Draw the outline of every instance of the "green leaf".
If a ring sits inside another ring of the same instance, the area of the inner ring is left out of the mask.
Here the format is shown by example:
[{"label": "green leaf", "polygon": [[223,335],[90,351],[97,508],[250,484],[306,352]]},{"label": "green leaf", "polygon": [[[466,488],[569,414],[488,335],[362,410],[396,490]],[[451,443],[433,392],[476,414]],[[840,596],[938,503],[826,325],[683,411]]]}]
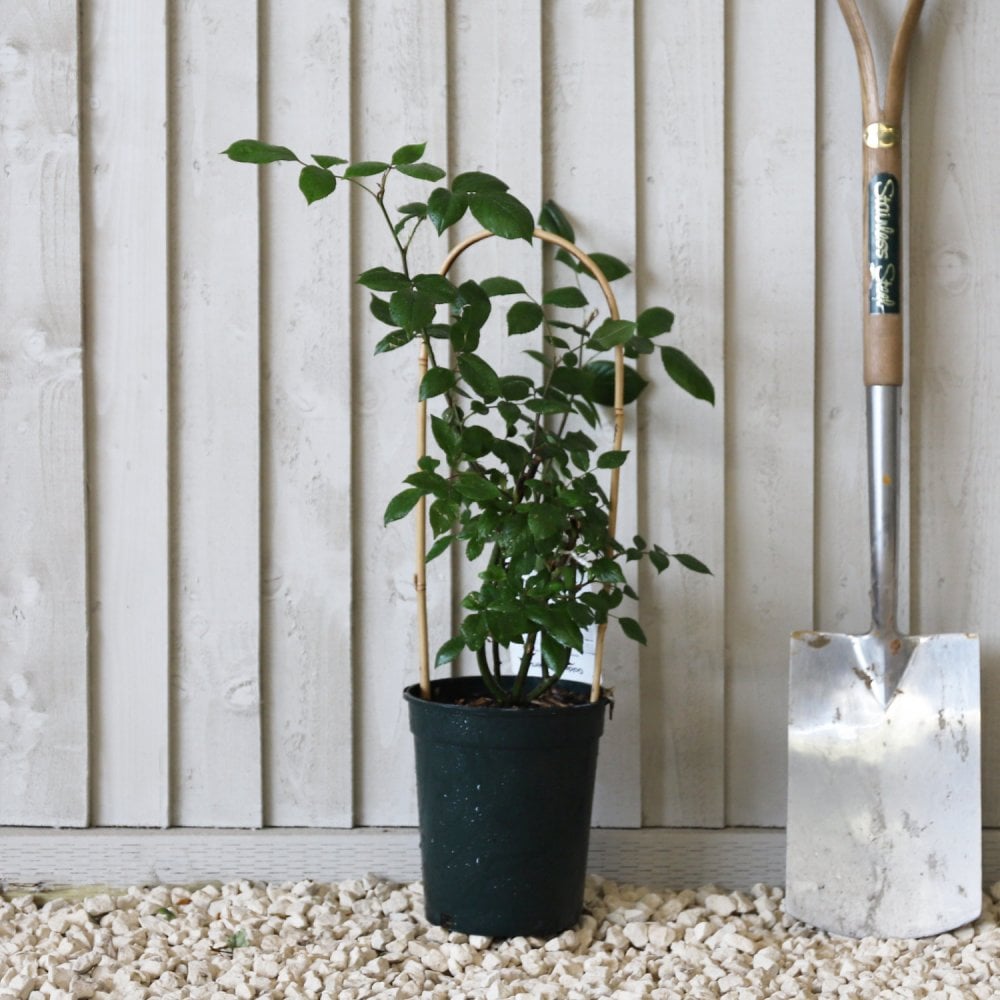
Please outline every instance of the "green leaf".
[{"label": "green leaf", "polygon": [[534,388],[533,380],[524,376],[512,375],[500,377],[500,392],[504,399],[514,401],[523,400],[530,396]]},{"label": "green leaf", "polygon": [[455,301],[459,293],[457,288],[444,276],[437,274],[421,274],[413,278],[413,285],[420,291],[424,293],[436,303],[443,304]]},{"label": "green leaf", "polygon": [[565,522],[563,512],[556,506],[549,504],[542,503],[528,505],[528,527],[533,537],[539,540],[547,538],[562,530]]},{"label": "green leaf", "polygon": [[484,280],[479,283],[482,290],[487,296],[491,297],[514,294],[527,294],[525,288],[519,281],[501,276],[496,276]]},{"label": "green leaf", "polygon": [[691,571],[703,574],[712,575],[710,570],[706,565],[696,558],[686,553],[675,553],[673,557],[686,568]]},{"label": "green leaf", "polygon": [[510,336],[528,333],[538,328],[544,320],[544,314],[542,308],[537,303],[525,300],[517,302],[509,309],[507,316],[507,331]]},{"label": "green leaf", "polygon": [[559,205],[551,199],[545,201],[538,219],[538,224],[540,228],[553,233],[571,242],[575,242],[575,236],[573,228]]},{"label": "green leaf", "polygon": [[662,307],[650,307],[638,316],[636,323],[639,336],[646,338],[653,338],[661,334],[669,332],[672,328],[675,317],[671,311]]},{"label": "green leaf", "polygon": [[421,401],[443,394],[453,388],[456,383],[455,375],[449,368],[439,367],[433,367],[428,370],[421,381],[418,397]]},{"label": "green leaf", "polygon": [[668,374],[680,387],[697,399],[705,400],[714,406],[715,398],[714,389],[711,382],[701,369],[683,352],[673,347],[661,347],[660,352],[663,365]]},{"label": "green leaf", "polygon": [[423,490],[416,488],[411,488],[403,491],[392,498],[386,508],[384,516],[384,524],[388,524],[404,517],[409,514],[425,494]]},{"label": "green leaf", "polygon": [[643,645],[647,645],[647,639],[642,629],[637,621],[631,618],[621,616],[618,620],[623,632],[628,638],[638,642]]},{"label": "green leaf", "polygon": [[461,636],[457,636],[450,639],[441,646],[436,655],[435,660],[435,667],[441,667],[451,662],[458,657],[465,647],[465,641]]},{"label": "green leaf", "polygon": [[400,272],[394,272],[383,266],[379,266],[362,272],[357,278],[357,282],[363,286],[373,291],[392,292],[398,291],[409,287],[410,282],[406,275]]},{"label": "green leaf", "polygon": [[541,643],[542,658],[550,672],[561,676],[568,664],[571,653],[570,649],[557,641],[547,632],[543,632]]},{"label": "green leaf", "polygon": [[427,214],[427,205],[422,202],[411,202],[399,207],[398,211],[404,216],[404,223],[410,219],[415,218],[424,218]]},{"label": "green leaf", "polygon": [[454,194],[445,187],[434,189],[427,202],[428,216],[439,235],[462,218],[468,208],[468,199],[463,196]]},{"label": "green leaf", "polygon": [[591,565],[589,573],[591,579],[596,582],[610,584],[625,584],[625,577],[619,565],[613,560],[607,557],[600,557]]},{"label": "green leaf", "polygon": [[626,343],[635,334],[635,325],[632,321],[606,319],[591,338],[590,345],[599,350],[606,350],[617,345]]},{"label": "green leaf", "polygon": [[[606,359],[596,359],[589,362],[585,367],[595,375],[592,391],[593,402],[606,406],[614,406],[614,362]],[[626,365],[624,372],[624,401],[626,405],[634,401],[649,383],[633,367]]]},{"label": "green leaf", "polygon": [[233,142],[224,152],[230,159],[239,162],[257,164],[262,164],[280,161],[295,161],[299,158],[287,147],[268,144],[257,140],[246,139]]},{"label": "green leaf", "polygon": [[612,469],[621,467],[626,462],[629,452],[622,450],[612,450],[602,453],[597,460],[597,468],[604,469]]},{"label": "green leaf", "polygon": [[391,163],[395,166],[414,163],[422,157],[426,148],[426,142],[421,143],[405,145],[399,148],[393,153]]},{"label": "green leaf", "polygon": [[504,191],[492,190],[473,194],[470,198],[470,210],[478,222],[491,232],[503,238],[512,239],[520,238],[531,242],[534,224],[530,211],[517,199]]},{"label": "green leaf", "polygon": [[454,480],[454,484],[457,491],[464,499],[478,501],[485,501],[497,499],[502,496],[502,492],[494,483],[480,475],[470,472],[459,474]]},{"label": "green leaf", "polygon": [[458,429],[438,415],[431,415],[431,428],[433,437],[446,456],[451,456],[459,446],[460,437]]},{"label": "green leaf", "polygon": [[493,434],[485,427],[478,425],[472,425],[466,427],[462,433],[460,444],[462,452],[467,458],[478,459],[489,453],[494,442]]},{"label": "green leaf", "polygon": [[319,154],[312,154],[313,160],[320,166],[326,168],[346,164],[348,161],[342,158],[334,156]]},{"label": "green leaf", "polygon": [[425,563],[429,563],[443,553],[450,545],[454,541],[455,535],[447,534],[436,540],[425,556]]},{"label": "green leaf", "polygon": [[547,357],[542,353],[536,350],[530,349],[526,349],[522,353],[534,359],[545,367],[553,367],[553,361]]},{"label": "green leaf", "polygon": [[530,399],[524,404],[526,409],[538,414],[558,414],[570,412],[572,409],[571,405],[566,400],[546,399]]},{"label": "green leaf", "polygon": [[670,561],[669,555],[657,546],[648,552],[648,557],[658,573],[661,573],[669,567]]},{"label": "green leaf", "polygon": [[506,192],[509,187],[506,183],[493,175],[482,172],[474,171],[463,173],[454,178],[451,187],[453,192],[457,194],[468,194],[484,192]]},{"label": "green leaf", "polygon": [[[610,282],[614,281],[631,273],[629,267],[619,259],[611,255],[598,252],[589,254],[589,256],[602,272],[607,280]],[[585,269],[583,273],[589,274],[590,272]]]},{"label": "green leaf", "polygon": [[344,173],[344,178],[366,177],[382,173],[389,169],[389,164],[379,161],[359,161],[348,166]]},{"label": "green leaf", "polygon": [[389,311],[389,305],[387,301],[377,296],[372,295],[369,305],[369,311],[376,319],[385,324],[391,326],[395,325],[393,320]]},{"label": "green leaf", "polygon": [[458,295],[453,304],[452,309],[453,314],[458,314],[468,330],[479,331],[487,321],[492,311],[492,304],[489,298],[475,281],[468,280],[458,287]]},{"label": "green leaf", "polygon": [[429,295],[415,288],[407,287],[393,293],[389,301],[390,312],[394,321],[401,327],[410,331],[420,330],[433,322],[435,311],[435,302]]},{"label": "green leaf", "polygon": [[330,171],[318,166],[308,165],[302,168],[299,178],[299,188],[309,204],[311,204],[328,196],[336,189],[336,178]]},{"label": "green leaf", "polygon": [[566,286],[551,290],[544,295],[543,304],[566,308],[584,308],[590,302],[578,286]]},{"label": "green leaf", "polygon": [[500,384],[499,377],[495,371],[486,361],[474,354],[461,354],[458,359],[458,368],[466,383],[483,399],[487,402],[493,402],[500,394]]},{"label": "green leaf", "polygon": [[402,329],[396,329],[383,337],[376,345],[373,353],[377,355],[383,353],[387,353],[402,347],[411,342],[413,338],[413,334]]},{"label": "green leaf", "polygon": [[430,182],[435,182],[445,177],[446,173],[443,169],[429,163],[421,162],[422,163],[405,164],[395,167],[399,172],[407,176],[417,179]]}]

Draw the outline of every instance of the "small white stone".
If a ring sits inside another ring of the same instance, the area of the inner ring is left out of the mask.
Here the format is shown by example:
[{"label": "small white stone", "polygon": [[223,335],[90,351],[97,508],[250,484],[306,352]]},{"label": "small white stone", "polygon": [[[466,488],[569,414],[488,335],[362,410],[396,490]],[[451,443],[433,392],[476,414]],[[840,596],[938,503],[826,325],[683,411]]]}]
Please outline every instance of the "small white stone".
[{"label": "small white stone", "polygon": [[726,918],[736,912],[737,908],[737,904],[730,896],[726,895],[712,893],[706,896],[704,903],[705,908],[715,914]]}]

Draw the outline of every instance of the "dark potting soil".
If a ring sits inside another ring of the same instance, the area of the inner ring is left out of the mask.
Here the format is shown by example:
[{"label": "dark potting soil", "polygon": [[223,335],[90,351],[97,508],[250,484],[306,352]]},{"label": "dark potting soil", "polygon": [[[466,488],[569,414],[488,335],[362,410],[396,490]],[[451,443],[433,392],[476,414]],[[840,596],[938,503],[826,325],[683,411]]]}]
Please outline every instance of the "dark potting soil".
[{"label": "dark potting soil", "polygon": [[[559,708],[587,704],[590,699],[585,695],[559,688],[553,688],[546,692],[539,698],[532,701],[528,707]],[[435,700],[447,701],[452,704],[474,707],[499,707],[499,703],[490,694],[483,694],[472,697],[459,696],[453,699],[443,699],[435,698]]]}]

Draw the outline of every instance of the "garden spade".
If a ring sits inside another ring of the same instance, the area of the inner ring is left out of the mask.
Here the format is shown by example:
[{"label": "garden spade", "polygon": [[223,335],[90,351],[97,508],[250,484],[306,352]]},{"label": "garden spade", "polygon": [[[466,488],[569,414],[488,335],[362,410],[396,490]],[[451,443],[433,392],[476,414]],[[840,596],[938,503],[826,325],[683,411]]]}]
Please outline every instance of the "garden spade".
[{"label": "garden spade", "polygon": [[790,658],[789,770],[785,908],[790,914],[816,927],[847,936],[922,937],[952,929],[980,915],[981,853],[979,641],[974,634],[900,635],[897,625],[897,542],[899,478],[899,421],[903,370],[900,260],[901,186],[900,124],[907,53],[924,0],[909,1],[893,45],[884,106],[880,106],[872,48],[855,0],[838,0],[855,46],[861,76],[864,119],[865,260],[864,265],[864,367],[866,390],[872,625],[865,635],[805,631],[792,634]]}]

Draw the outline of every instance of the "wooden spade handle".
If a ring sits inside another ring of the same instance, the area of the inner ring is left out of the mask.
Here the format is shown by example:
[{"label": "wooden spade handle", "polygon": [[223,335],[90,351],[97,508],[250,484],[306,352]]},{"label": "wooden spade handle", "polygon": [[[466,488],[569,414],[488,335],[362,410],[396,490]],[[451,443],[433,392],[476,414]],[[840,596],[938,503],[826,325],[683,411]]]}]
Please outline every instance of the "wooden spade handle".
[{"label": "wooden spade handle", "polygon": [[907,62],[913,36],[925,0],[909,0],[899,26],[892,49],[884,103],[879,100],[878,80],[870,40],[855,0],[837,0],[855,47],[860,76],[863,119],[863,177],[865,213],[863,266],[864,308],[864,378],[866,386],[903,384],[902,269],[902,165],[901,126]]}]

